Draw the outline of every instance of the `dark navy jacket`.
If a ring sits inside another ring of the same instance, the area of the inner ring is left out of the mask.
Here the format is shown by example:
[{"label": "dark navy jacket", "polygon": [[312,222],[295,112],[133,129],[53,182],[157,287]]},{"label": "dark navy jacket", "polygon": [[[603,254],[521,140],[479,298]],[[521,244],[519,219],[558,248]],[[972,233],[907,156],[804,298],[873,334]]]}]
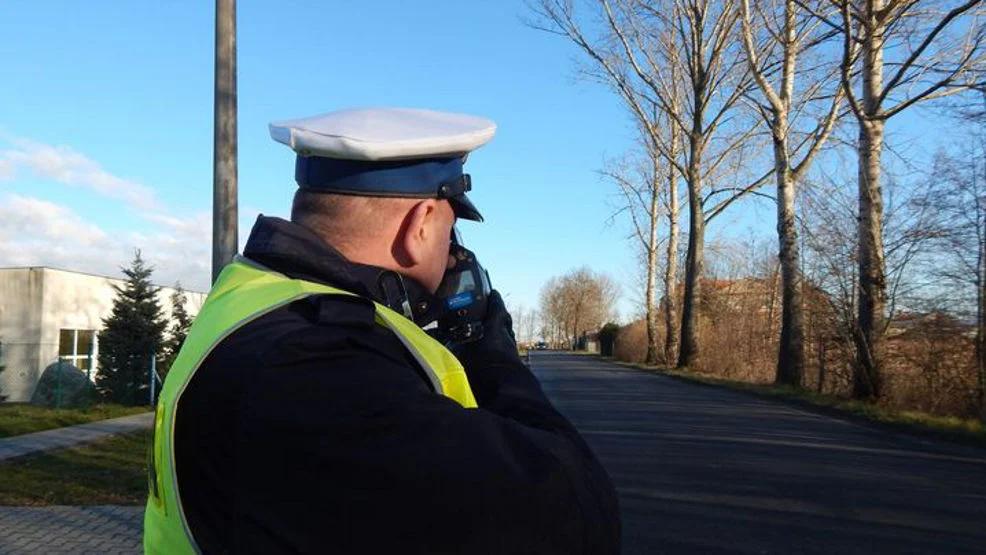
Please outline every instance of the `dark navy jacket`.
[{"label": "dark navy jacket", "polygon": [[[608,476],[574,427],[550,405],[534,376],[517,360],[492,361],[466,370],[480,409],[467,409],[432,391],[415,361],[391,332],[374,323],[373,304],[357,298],[324,295],[296,302],[276,310],[234,332],[212,352],[194,376],[178,405],[175,435],[175,459],[180,492],[190,529],[205,553],[233,553],[610,554],[619,552],[620,522],[615,492]],[[350,262],[306,229],[281,219],[260,217],[243,252],[246,257],[293,277],[325,283],[382,301],[376,278],[381,269]]]}]

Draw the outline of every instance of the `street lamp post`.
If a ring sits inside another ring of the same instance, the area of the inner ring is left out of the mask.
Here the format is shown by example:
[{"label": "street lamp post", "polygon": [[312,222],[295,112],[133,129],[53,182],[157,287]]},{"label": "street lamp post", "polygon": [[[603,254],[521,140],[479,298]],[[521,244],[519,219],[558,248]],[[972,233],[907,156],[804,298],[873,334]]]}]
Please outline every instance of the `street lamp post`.
[{"label": "street lamp post", "polygon": [[216,0],[215,50],[214,133],[214,171],[212,281],[216,280],[223,267],[231,262],[237,251],[237,118],[236,23],[235,0]]}]

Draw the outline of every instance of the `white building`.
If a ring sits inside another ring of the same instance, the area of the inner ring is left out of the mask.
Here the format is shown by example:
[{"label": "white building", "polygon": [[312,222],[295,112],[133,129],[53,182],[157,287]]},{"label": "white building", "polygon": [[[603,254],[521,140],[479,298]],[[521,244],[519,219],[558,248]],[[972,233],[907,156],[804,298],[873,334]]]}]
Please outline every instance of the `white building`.
[{"label": "white building", "polygon": [[[44,369],[60,359],[69,362],[83,371],[91,371],[93,379],[98,371],[98,334],[103,326],[103,320],[110,316],[116,293],[112,286],[125,284],[125,280],[45,267],[23,267],[19,268],[0,268],[0,343],[2,347],[2,363],[6,368],[0,375],[0,394],[7,396],[7,402],[28,402]],[[186,291],[186,310],[192,315],[197,314],[205,299],[205,293]],[[171,296],[173,288],[161,287],[157,295],[167,322],[171,322]]]}]

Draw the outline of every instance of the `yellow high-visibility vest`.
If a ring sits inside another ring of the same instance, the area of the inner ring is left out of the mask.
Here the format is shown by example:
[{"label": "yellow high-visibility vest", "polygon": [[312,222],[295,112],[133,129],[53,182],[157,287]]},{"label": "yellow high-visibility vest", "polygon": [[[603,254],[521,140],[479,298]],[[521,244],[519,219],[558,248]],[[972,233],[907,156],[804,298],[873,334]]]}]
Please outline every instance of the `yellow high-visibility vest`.
[{"label": "yellow high-visibility vest", "polygon": [[[214,348],[237,329],[278,308],[311,295],[329,294],[350,295],[354,294],[329,286],[290,278],[239,257],[223,270],[209,294],[165,380],[157,405],[154,427],[154,440],[150,461],[149,484],[150,492],[145,512],[143,541],[145,553],[173,555],[200,552],[188,527],[179,494],[174,457],[174,430],[179,399],[198,368]],[[462,366],[452,353],[413,322],[402,315],[375,302],[377,323],[392,330],[425,371],[435,391],[452,399],[467,408],[475,408],[477,404]]]}]

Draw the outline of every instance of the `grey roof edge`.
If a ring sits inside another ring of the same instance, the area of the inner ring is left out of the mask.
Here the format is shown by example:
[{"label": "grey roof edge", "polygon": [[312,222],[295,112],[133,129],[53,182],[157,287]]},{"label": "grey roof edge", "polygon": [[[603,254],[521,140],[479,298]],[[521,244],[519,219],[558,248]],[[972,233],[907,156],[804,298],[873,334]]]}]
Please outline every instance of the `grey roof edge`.
[{"label": "grey roof edge", "polygon": [[[122,277],[116,277],[103,274],[68,269],[51,266],[41,265],[35,266],[0,266],[0,272],[8,270],[49,270],[106,279],[122,282],[127,280]],[[182,287],[185,292],[207,295],[208,291],[200,291]],[[174,289],[174,284],[168,285],[164,285],[157,283],[152,283],[153,287]]]}]

